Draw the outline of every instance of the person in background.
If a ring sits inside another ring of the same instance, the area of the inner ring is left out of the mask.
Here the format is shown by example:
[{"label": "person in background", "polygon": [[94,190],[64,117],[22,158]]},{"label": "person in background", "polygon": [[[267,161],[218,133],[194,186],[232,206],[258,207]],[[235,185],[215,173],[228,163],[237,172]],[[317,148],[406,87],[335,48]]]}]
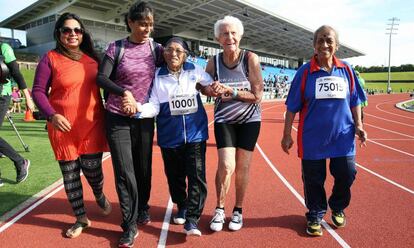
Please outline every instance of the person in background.
[{"label": "person in background", "polygon": [[83,198],[83,190],[80,175],[82,171],[92,189],[97,203],[104,215],[108,215],[111,211],[111,205],[103,192],[102,153],[109,150],[105,139],[104,118],[104,110],[96,80],[98,65],[98,58],[93,48],[91,36],[86,30],[79,16],[72,13],[65,13],[60,16],[55,25],[54,32],[54,38],[56,42],[56,48],[50,51],[41,59],[36,70],[33,88],[33,97],[39,109],[48,119],[47,129],[52,148],[61,170],[66,194],[76,218],[75,224],[66,231],[66,237],[75,238],[79,236],[83,230],[91,226],[91,223],[87,216]]},{"label": "person in background", "polygon": [[[12,48],[9,44],[5,43],[0,43],[0,54],[10,73],[10,77],[16,82],[19,88],[23,92],[26,102],[26,109],[34,112],[34,104],[31,97],[25,81],[19,69],[14,52]],[[29,174],[30,160],[26,159],[16,152],[10,144],[8,144],[0,135],[0,156],[3,157],[4,156],[10,159],[14,164],[16,171],[16,182],[20,183],[26,180]],[[7,83],[3,84],[0,84],[0,129],[2,125],[6,114],[9,109],[10,101],[12,93],[12,83],[10,79],[7,79]],[[4,184],[1,178],[1,170],[0,172],[0,186],[3,186]]]},{"label": "person in background", "polygon": [[357,77],[360,85],[361,87],[364,91],[365,97],[366,95],[366,100],[361,103],[361,121],[364,122],[364,115],[363,110],[367,105],[368,107],[368,98],[366,93],[364,89],[365,89],[365,81],[361,76],[359,72],[360,71],[355,71]]},{"label": "person in background", "polygon": [[230,230],[235,231],[241,229],[243,225],[242,208],[249,179],[249,170],[255,145],[259,135],[261,120],[261,111],[260,104],[263,94],[263,83],[261,67],[258,56],[251,52],[239,48],[244,29],[240,20],[228,15],[214,24],[214,33],[217,40],[223,49],[223,52],[213,57],[208,63],[206,70],[213,78],[219,82],[212,85],[214,92],[222,94],[215,100],[214,129],[218,152],[218,166],[215,179],[217,198],[215,211],[209,227],[214,231],[221,231],[225,222],[225,199],[230,186],[232,173],[236,173],[235,181],[236,189],[236,201],[232,212],[232,216],[228,226]]},{"label": "person in background", "polygon": [[[203,87],[208,87],[213,81],[209,74],[200,67],[186,60],[189,49],[186,42],[176,36],[166,42],[164,52],[164,59],[166,64],[157,70],[156,75],[149,102],[142,105],[138,103],[137,109],[139,118],[144,118],[157,116],[157,125],[158,145],[160,146],[172,201],[177,204],[178,212],[173,218],[174,224],[184,224],[184,230],[187,235],[202,236],[198,227],[198,223],[203,210],[207,194],[207,187],[205,169],[206,140],[208,139],[208,122],[206,113],[195,85],[199,84]],[[188,182],[187,187],[186,178]]]},{"label": "person in background", "polygon": [[[326,213],[328,203],[332,213],[332,222],[338,228],[346,226],[346,219],[344,211],[349,205],[351,198],[351,186],[354,182],[357,171],[355,165],[355,134],[360,139],[361,146],[365,145],[367,134],[363,127],[361,119],[361,103],[366,100],[363,90],[359,83],[355,73],[349,64],[337,58],[335,54],[339,47],[339,41],[337,32],[331,26],[323,25],[315,31],[313,40],[314,54],[310,62],[302,66],[297,72],[292,82],[286,102],[287,108],[283,136],[281,143],[282,150],[289,155],[289,150],[293,145],[291,130],[296,113],[300,111],[297,140],[298,148],[298,155],[301,159],[305,201],[308,211],[306,215],[307,222],[306,233],[312,236],[322,236],[321,221]],[[327,202],[324,185],[326,177],[326,159],[330,159],[330,172],[334,179],[334,184],[331,196]]]},{"label": "person in background", "polygon": [[21,98],[21,94],[18,88],[17,87],[13,87],[12,90],[12,96],[11,94],[13,106],[10,112],[15,113],[22,113],[21,110],[21,103],[22,99]]},{"label": "person in background", "polygon": [[[161,61],[161,52],[162,48],[160,44],[153,44],[150,35],[153,30],[154,18],[154,11],[148,3],[138,1],[131,6],[125,18],[126,27],[130,34],[127,38],[121,40],[124,48],[124,55],[116,65],[116,42],[110,43],[99,68],[98,85],[109,93],[106,105],[106,113],[105,122],[108,142],[110,147],[112,161],[116,182],[117,191],[122,213],[122,221],[121,225],[123,233],[119,241],[119,247],[132,247],[138,234],[137,224],[144,225],[151,222],[148,202],[150,197],[152,168],[152,152],[154,129],[154,118],[146,118],[138,119],[130,118],[131,114],[136,112],[136,101],[143,103],[148,101],[157,64]],[[132,103],[123,109],[122,100]],[[115,69],[115,76],[110,77]]]}]

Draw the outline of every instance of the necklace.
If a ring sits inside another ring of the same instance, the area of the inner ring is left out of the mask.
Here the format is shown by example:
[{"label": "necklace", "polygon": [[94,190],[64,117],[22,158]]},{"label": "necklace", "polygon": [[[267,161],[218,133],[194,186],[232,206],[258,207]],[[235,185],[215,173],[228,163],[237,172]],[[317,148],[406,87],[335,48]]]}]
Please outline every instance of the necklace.
[{"label": "necklace", "polygon": [[167,66],[169,72],[172,76],[178,80],[182,70],[182,68],[178,69],[180,70],[174,71],[170,70]]}]

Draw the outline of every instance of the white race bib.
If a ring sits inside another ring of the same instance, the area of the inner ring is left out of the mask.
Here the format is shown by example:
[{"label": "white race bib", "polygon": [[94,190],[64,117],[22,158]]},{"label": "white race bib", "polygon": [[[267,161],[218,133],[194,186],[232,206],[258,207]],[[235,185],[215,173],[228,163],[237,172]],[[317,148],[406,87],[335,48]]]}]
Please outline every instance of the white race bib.
[{"label": "white race bib", "polygon": [[332,76],[329,76],[325,77],[321,77],[317,79],[316,78],[315,91],[315,98],[318,99],[330,99],[334,98],[338,99],[342,99],[346,98],[346,94],[348,87],[348,85],[345,80],[341,77]]},{"label": "white race bib", "polygon": [[172,94],[174,95],[170,95],[169,104],[171,115],[182,115],[189,114],[197,112],[198,108],[198,104],[197,97],[196,99],[197,94]]},{"label": "white race bib", "polygon": [[[236,90],[238,91],[249,91],[251,90],[251,86],[249,81],[243,81],[239,82],[229,82],[223,83],[226,85],[232,88],[238,89]],[[225,96],[228,97],[231,95],[228,95],[227,93],[223,95]]]}]

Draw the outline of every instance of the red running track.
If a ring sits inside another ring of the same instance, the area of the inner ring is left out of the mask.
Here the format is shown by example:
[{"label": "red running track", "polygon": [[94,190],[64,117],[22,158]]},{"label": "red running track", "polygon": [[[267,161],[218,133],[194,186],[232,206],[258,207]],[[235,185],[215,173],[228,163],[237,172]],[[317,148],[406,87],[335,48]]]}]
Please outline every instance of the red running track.
[{"label": "red running track", "polygon": [[[358,150],[357,160],[358,166],[357,178],[352,189],[353,196],[350,207],[346,211],[348,223],[344,229],[336,229],[331,226],[330,213],[325,218],[323,237],[308,237],[305,232],[305,224],[300,162],[296,155],[296,147],[292,148],[291,156],[281,152],[280,143],[283,127],[283,115],[285,108],[283,102],[266,102],[262,103],[263,117],[261,132],[253,158],[250,174],[250,181],[244,206],[244,226],[239,232],[230,232],[226,226],[222,232],[214,233],[209,230],[209,221],[214,210],[216,200],[214,178],[217,165],[217,155],[212,124],[210,127],[210,135],[207,152],[207,169],[208,195],[205,209],[199,225],[204,236],[197,238],[186,238],[181,226],[170,224],[171,206],[159,148],[155,146],[153,157],[153,188],[150,202],[152,223],[140,228],[140,232],[135,247],[305,247],[414,247],[414,114],[394,108],[395,103],[409,99],[408,94],[369,96],[369,106],[365,108],[365,126],[369,136],[368,146]],[[0,247],[116,247],[120,232],[119,222],[121,218],[114,184],[114,180],[110,158],[104,161],[105,185],[105,192],[113,203],[113,213],[107,217],[101,216],[95,203],[90,188],[85,187],[84,191],[87,210],[93,226],[76,239],[66,239],[62,233],[75,221],[63,190],[58,188],[56,193],[12,224],[4,222],[0,228]],[[231,214],[234,202],[234,180],[227,199],[226,210],[227,217]],[[327,193],[331,191],[332,179],[329,175],[326,184]],[[206,106],[210,121],[212,120],[212,106]]]}]

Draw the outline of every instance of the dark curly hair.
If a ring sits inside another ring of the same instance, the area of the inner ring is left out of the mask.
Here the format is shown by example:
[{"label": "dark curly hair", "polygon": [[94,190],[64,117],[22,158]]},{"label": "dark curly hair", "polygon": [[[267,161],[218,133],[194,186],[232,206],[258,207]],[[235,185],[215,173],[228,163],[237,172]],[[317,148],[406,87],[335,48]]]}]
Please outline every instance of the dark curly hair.
[{"label": "dark curly hair", "polygon": [[133,21],[137,21],[144,20],[150,16],[154,16],[154,11],[150,4],[146,2],[142,2],[138,1],[132,5],[129,10],[128,13],[125,14],[124,19],[126,26],[128,32],[132,32],[128,24],[128,19],[129,19]]},{"label": "dark curly hair", "polygon": [[55,25],[54,32],[54,38],[56,42],[56,46],[55,50],[65,56],[74,60],[78,60],[81,58],[81,54],[67,49],[61,41],[60,38],[61,33],[60,30],[64,25],[65,21],[72,19],[77,21],[80,25],[83,31],[83,37],[82,42],[80,45],[80,50],[84,53],[98,62],[99,62],[98,56],[94,48],[93,41],[91,35],[87,31],[79,16],[73,13],[66,12],[61,15],[58,19]]}]

